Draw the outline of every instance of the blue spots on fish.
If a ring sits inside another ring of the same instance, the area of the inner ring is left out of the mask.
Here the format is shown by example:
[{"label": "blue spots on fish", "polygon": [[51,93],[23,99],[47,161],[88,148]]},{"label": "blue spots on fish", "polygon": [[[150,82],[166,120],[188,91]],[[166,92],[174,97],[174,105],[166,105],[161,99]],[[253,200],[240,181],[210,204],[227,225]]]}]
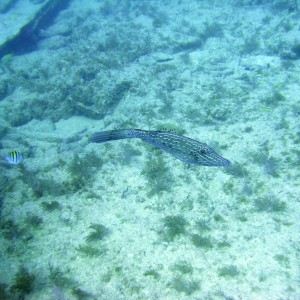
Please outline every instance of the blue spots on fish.
[{"label": "blue spots on fish", "polygon": [[101,132],[94,134],[91,139],[92,142],[101,143],[113,140],[132,138],[139,138],[148,143],[170,154],[176,158],[186,163],[191,164],[207,166],[230,166],[231,162],[218,154],[214,150],[204,143],[202,143],[184,136],[179,135],[171,132],[163,131],[149,131],[137,129],[126,129],[122,130],[116,130]]},{"label": "blue spots on fish", "polygon": [[5,157],[5,161],[9,164],[11,164],[16,165],[20,163],[23,159],[22,154],[21,156],[20,152],[16,151],[12,151],[8,153]]}]

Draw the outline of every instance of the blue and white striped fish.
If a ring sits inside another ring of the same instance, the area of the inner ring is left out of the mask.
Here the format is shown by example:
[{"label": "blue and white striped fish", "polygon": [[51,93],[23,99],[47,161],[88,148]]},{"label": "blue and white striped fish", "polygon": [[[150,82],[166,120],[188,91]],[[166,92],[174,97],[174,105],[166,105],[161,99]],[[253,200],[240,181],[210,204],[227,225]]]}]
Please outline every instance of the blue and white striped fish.
[{"label": "blue and white striped fish", "polygon": [[5,157],[5,161],[10,164],[16,165],[20,163],[23,159],[22,154],[21,156],[20,152],[16,151],[12,151],[8,153]]},{"label": "blue and white striped fish", "polygon": [[199,142],[195,140],[166,131],[149,131],[137,129],[125,129],[121,130],[113,130],[96,133],[91,137],[91,141],[97,143],[101,143],[113,140],[132,138],[139,138],[148,143],[170,154],[176,158],[186,163],[191,164],[207,166],[230,166],[231,162],[217,154],[214,150],[204,143]]}]

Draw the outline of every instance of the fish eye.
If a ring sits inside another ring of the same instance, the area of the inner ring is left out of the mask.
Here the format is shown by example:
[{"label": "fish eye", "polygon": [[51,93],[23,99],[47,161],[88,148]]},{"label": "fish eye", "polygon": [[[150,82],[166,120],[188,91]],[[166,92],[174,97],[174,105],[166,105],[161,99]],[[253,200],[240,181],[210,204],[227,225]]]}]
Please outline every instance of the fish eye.
[{"label": "fish eye", "polygon": [[205,149],[201,149],[200,152],[200,154],[204,155],[208,154],[208,151]]}]

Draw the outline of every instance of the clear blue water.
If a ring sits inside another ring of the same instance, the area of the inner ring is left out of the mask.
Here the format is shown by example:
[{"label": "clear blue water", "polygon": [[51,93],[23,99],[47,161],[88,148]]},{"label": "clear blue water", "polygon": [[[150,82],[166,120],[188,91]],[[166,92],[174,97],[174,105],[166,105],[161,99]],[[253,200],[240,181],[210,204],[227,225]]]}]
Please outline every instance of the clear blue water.
[{"label": "clear blue water", "polygon": [[[300,98],[299,71],[300,67],[299,12],[296,1],[216,1],[87,1],[71,0],[66,6],[47,11],[48,5],[55,5],[55,1],[8,1],[0,3],[0,139],[1,170],[0,177],[0,299],[299,299],[300,177],[299,126]],[[230,167],[191,166],[152,146],[135,139],[115,141],[102,144],[92,143],[91,138],[97,131],[131,128],[172,131],[206,144],[233,163]],[[12,151],[17,151],[24,159],[18,164],[9,164],[4,158]],[[39,18],[44,9],[46,18]]]}]

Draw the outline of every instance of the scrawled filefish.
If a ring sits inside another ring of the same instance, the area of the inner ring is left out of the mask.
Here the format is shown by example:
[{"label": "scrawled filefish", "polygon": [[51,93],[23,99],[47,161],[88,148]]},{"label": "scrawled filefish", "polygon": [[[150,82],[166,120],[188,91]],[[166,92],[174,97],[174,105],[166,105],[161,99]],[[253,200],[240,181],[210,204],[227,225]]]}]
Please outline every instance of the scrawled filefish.
[{"label": "scrawled filefish", "polygon": [[91,141],[97,143],[101,143],[113,140],[132,138],[139,138],[148,143],[172,155],[176,158],[186,163],[191,164],[207,166],[230,166],[231,162],[217,154],[215,151],[205,144],[189,138],[165,131],[149,131],[137,129],[123,129],[121,130],[113,130],[96,133],[91,137]]}]

